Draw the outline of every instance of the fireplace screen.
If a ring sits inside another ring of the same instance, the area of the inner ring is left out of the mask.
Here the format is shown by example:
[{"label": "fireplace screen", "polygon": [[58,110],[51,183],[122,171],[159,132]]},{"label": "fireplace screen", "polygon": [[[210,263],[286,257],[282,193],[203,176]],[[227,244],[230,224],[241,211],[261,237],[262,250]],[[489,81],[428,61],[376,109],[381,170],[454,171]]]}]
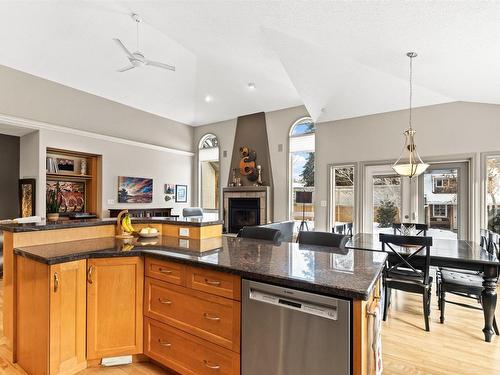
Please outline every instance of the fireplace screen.
[{"label": "fireplace screen", "polygon": [[260,198],[229,198],[228,229],[229,233],[236,233],[245,226],[254,226],[260,224]]}]

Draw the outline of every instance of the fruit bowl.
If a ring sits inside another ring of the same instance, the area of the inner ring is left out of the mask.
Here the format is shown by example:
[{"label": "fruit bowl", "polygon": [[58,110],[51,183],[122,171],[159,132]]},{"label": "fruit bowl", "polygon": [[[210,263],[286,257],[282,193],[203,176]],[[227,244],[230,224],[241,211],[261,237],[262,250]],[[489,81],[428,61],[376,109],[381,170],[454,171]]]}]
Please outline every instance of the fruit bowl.
[{"label": "fruit bowl", "polygon": [[158,237],[159,235],[158,231],[157,233],[144,233],[138,232],[138,235],[143,238],[149,238]]},{"label": "fruit bowl", "polygon": [[140,237],[145,238],[151,238],[158,237],[159,235],[159,231],[155,228],[150,227],[146,227],[144,228],[143,228],[137,232]]}]

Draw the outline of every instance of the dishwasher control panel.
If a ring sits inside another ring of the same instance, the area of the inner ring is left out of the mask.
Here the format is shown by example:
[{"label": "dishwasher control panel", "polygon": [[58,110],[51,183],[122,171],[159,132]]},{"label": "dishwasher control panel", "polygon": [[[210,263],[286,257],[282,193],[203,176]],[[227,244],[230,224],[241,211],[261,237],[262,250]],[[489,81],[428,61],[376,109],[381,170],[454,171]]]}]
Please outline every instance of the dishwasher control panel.
[{"label": "dishwasher control panel", "polygon": [[337,306],[328,306],[316,304],[284,297],[260,291],[254,288],[250,289],[249,299],[278,306],[285,308],[299,311],[303,313],[309,314],[333,320],[337,320]]}]

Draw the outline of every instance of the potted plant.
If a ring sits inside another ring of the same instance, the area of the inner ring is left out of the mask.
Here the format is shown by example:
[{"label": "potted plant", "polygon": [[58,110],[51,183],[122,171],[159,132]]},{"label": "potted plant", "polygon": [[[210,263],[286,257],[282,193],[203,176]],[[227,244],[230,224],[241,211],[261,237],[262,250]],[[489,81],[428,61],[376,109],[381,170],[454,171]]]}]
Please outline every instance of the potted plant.
[{"label": "potted plant", "polygon": [[55,190],[49,190],[47,193],[46,212],[47,220],[52,221],[57,221],[59,218],[59,212],[61,203],[60,196],[60,191],[61,193],[59,182],[57,182]]}]

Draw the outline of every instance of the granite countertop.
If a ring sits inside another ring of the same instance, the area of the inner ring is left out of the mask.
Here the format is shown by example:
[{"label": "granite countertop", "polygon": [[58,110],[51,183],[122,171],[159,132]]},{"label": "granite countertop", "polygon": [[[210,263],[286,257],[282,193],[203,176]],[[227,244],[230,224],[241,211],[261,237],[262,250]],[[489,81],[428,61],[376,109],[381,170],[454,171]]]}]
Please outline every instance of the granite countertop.
[{"label": "granite countertop", "polygon": [[[0,224],[0,231],[12,232],[17,233],[22,232],[41,231],[45,230],[66,229],[82,227],[86,227],[106,225],[113,225],[117,222],[115,218],[108,218],[104,219],[92,219],[70,220],[64,220],[53,222],[43,221],[39,223],[27,224]],[[152,218],[132,218],[132,223],[145,224],[151,224],[155,223],[166,224],[171,224],[189,226],[195,226],[199,227],[212,225],[223,224],[222,220],[205,219],[196,217],[181,218],[169,217],[156,217]]]},{"label": "granite countertop", "polygon": [[[156,239],[134,240],[128,242],[113,238],[107,238],[16,248],[13,252],[19,256],[24,256],[46,264],[56,264],[81,259],[132,256],[145,255],[235,274],[245,278],[327,295],[367,300],[383,269],[387,253],[356,250],[346,250],[285,242],[278,244],[266,241],[227,237],[204,240],[187,240],[164,236]],[[199,252],[200,244],[209,251]]]}]

